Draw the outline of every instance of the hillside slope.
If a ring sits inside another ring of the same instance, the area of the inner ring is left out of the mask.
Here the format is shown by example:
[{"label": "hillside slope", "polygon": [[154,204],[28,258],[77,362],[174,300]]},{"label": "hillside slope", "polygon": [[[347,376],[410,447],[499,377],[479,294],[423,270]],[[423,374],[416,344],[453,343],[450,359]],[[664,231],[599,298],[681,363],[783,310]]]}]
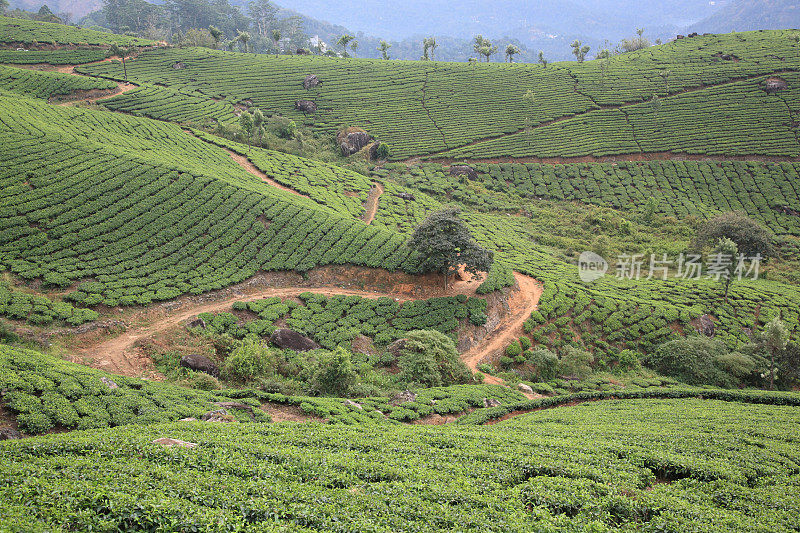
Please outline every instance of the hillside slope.
[{"label": "hillside slope", "polygon": [[722,33],[733,31],[744,31],[766,29],[800,28],[800,3],[796,0],[733,0],[713,14],[691,26],[688,31]]},{"label": "hillside slope", "polygon": [[[316,57],[260,56],[203,49],[162,49],[143,53],[127,67],[134,82],[165,85],[181,93],[202,95],[231,103],[259,107],[266,112],[292,117],[329,136],[342,126],[360,126],[390,145],[393,159],[435,154],[451,157],[558,157],[676,152],[797,157],[800,151],[796,135],[798,83],[794,76],[787,80],[789,89],[770,96],[762,90],[767,76],[783,76],[800,68],[800,44],[792,38],[793,32],[775,31],[694,37],[604,60],[547,65],[514,64],[510,65],[336,59]],[[106,63],[79,68],[79,72],[117,79],[123,74],[119,64]],[[294,109],[298,99],[315,100],[319,111],[306,115]],[[301,84],[308,74],[316,74],[323,84],[306,91]],[[722,141],[705,148],[703,142],[737,137],[736,144]],[[750,110],[766,108],[764,118],[755,121]],[[682,131],[682,125],[693,125],[704,132]],[[500,140],[508,145],[498,152],[492,146]],[[487,148],[471,146],[486,140]],[[139,111],[148,115],[147,106],[140,105]]]},{"label": "hillside slope", "polygon": [[[310,199],[279,190],[242,169],[224,150],[198,139],[175,125],[104,112],[73,108],[60,108],[8,94],[0,95],[0,129],[5,140],[0,149],[2,193],[0,248],[4,266],[25,279],[40,278],[47,284],[65,287],[84,281],[71,295],[73,300],[87,304],[147,303],[189,292],[199,293],[243,280],[260,270],[292,269],[302,271],[319,264],[350,263],[391,268],[412,267],[403,237],[365,225],[353,217],[343,216]],[[275,163],[287,172],[322,176],[342,170],[284,155]]]}]

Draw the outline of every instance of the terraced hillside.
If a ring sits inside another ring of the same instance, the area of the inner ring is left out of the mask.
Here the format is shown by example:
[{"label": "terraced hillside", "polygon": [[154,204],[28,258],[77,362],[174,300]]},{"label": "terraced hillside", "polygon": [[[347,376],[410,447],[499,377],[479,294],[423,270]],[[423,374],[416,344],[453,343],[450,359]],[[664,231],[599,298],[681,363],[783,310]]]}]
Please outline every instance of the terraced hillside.
[{"label": "terraced hillside", "polygon": [[30,45],[35,48],[62,45],[107,47],[114,43],[121,45],[135,45],[140,46],[155,45],[155,41],[79,28],[61,24],[32,21],[24,19],[0,16],[0,43],[5,46],[14,45]]},{"label": "terraced hillside", "polygon": [[[800,47],[792,31],[767,31],[695,37],[603,60],[542,66],[334,59],[314,57],[277,57],[239,54],[202,49],[162,49],[144,53],[129,65],[129,76],[138,83],[165,85],[181,94],[205,94],[209,106],[216,99],[256,106],[267,112],[289,116],[329,135],[342,126],[361,126],[391,146],[393,159],[421,156],[480,159],[497,157],[534,158],[594,157],[673,153],[792,158],[800,156],[796,127],[798,114],[798,77],[792,73],[800,67]],[[112,78],[121,76],[119,66],[104,64],[80,68],[81,72]],[[773,95],[763,91],[767,77],[782,77],[789,87]],[[293,108],[297,99],[313,99],[320,109],[314,114],[304,115]],[[316,74],[323,83],[307,91],[301,85],[308,74]],[[141,97],[136,109],[147,115],[162,118],[157,108],[150,110]],[[163,101],[164,94],[152,95],[154,101]]]},{"label": "terraced hillside", "polygon": [[[394,269],[413,267],[402,237],[341,215],[312,200],[277,189],[242,169],[224,150],[198,139],[175,125],[111,113],[74,108],[58,108],[7,93],[0,96],[2,181],[2,242],[0,246],[3,267],[26,279],[38,278],[51,286],[72,287],[71,300],[85,304],[147,303],[190,292],[198,293],[240,282],[260,270],[307,270],[319,264],[350,263]],[[339,169],[282,155],[275,164],[291,164],[298,176],[336,175]]]},{"label": "terraced hillside", "polygon": [[[0,444],[0,473],[12,482],[0,489],[5,502],[0,518],[5,522],[45,529],[55,526],[76,530],[147,529],[238,529],[244,531],[488,531],[558,531],[589,528],[611,531],[704,529],[716,531],[788,531],[798,527],[797,407],[747,405],[706,400],[628,400],[541,411],[493,427],[439,427],[391,426],[382,428],[285,424],[265,425],[186,422],[96,430]],[[157,439],[178,439],[183,445],[163,447]]]}]

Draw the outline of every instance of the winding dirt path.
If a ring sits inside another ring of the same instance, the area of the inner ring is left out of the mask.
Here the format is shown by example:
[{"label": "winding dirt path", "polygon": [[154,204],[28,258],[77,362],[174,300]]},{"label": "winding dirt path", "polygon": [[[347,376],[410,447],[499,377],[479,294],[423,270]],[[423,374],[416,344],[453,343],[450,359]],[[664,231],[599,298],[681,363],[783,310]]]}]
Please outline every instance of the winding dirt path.
[{"label": "winding dirt path", "polygon": [[[405,295],[401,292],[349,289],[334,285],[321,285],[317,286],[297,285],[295,286],[264,288],[247,294],[233,293],[222,299],[205,302],[197,302],[186,298],[175,311],[164,308],[165,316],[158,317],[146,325],[133,326],[115,337],[104,339],[94,346],[76,349],[78,362],[87,362],[94,366],[113,373],[130,376],[157,375],[153,370],[150,360],[139,352],[135,343],[180,326],[201,313],[229,310],[235,301],[250,301],[271,297],[291,298],[308,291],[330,296],[339,295],[352,295],[370,298],[390,297],[399,301],[407,301],[420,298],[416,296]],[[519,335],[523,323],[537,306],[542,290],[541,284],[531,277],[516,273],[518,286],[509,301],[510,313],[504,318],[493,332],[477,345],[463,354],[462,358],[471,370],[475,371],[479,363],[485,358],[504,348],[514,338]],[[452,294],[474,291],[478,284],[462,282],[463,287],[457,283],[453,284]],[[502,384],[502,380],[486,375],[485,383]]]},{"label": "winding dirt path", "polygon": [[239,154],[227,148],[222,147],[235,162],[248,172],[258,177],[263,181],[279,189],[289,192],[298,196],[306,196],[295,190],[285,186],[270,178],[264,172],[259,169],[245,156]]},{"label": "winding dirt path", "polygon": [[[519,289],[514,291],[509,301],[510,311],[490,335],[459,356],[472,371],[476,372],[479,364],[486,359],[501,352],[515,339],[521,335],[523,323],[530,317],[532,312],[538,308],[538,304],[544,288],[541,283],[529,276],[515,272],[514,275]],[[491,384],[503,384],[502,380],[494,376],[484,375],[484,382]]]},{"label": "winding dirt path", "polygon": [[374,219],[378,209],[380,198],[384,192],[384,186],[376,181],[370,190],[365,205],[365,212],[361,218],[367,225],[371,224]]},{"label": "winding dirt path", "polygon": [[60,106],[66,106],[82,102],[96,102],[102,100],[128,92],[139,87],[139,86],[132,83],[118,82],[116,88],[111,90],[95,89],[74,91],[68,95],[64,95],[56,100],[50,99],[49,104]]}]

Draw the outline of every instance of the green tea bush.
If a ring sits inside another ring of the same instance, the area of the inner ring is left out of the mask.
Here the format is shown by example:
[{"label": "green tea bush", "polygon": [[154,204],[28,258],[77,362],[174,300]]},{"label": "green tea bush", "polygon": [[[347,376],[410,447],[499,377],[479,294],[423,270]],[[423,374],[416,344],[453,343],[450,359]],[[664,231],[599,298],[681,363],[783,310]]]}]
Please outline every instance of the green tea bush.
[{"label": "green tea bush", "polygon": [[398,361],[404,381],[430,387],[446,386],[457,383],[465,383],[469,381],[470,373],[465,364],[460,360],[453,340],[440,332],[432,330],[419,330],[408,333]]}]

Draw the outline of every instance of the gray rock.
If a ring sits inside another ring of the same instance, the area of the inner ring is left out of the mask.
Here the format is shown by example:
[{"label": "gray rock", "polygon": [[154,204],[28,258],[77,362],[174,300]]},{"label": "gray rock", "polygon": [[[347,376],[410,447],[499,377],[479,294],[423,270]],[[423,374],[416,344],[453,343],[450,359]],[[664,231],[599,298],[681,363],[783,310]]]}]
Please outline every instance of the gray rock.
[{"label": "gray rock", "polygon": [[364,131],[356,128],[349,128],[342,131],[337,134],[337,142],[339,145],[343,155],[348,156],[358,152],[372,142],[372,139],[370,135]]},{"label": "gray rock", "polygon": [[201,318],[198,317],[190,322],[189,321],[188,327],[195,328],[201,328],[205,329],[207,326],[206,322]]},{"label": "gray rock", "polygon": [[232,416],[228,414],[227,410],[223,409],[213,410],[206,413],[201,417],[201,420],[207,422],[216,422],[231,423],[235,421],[235,420]]},{"label": "gray rock", "polygon": [[311,339],[299,333],[289,329],[282,328],[275,331],[270,338],[270,342],[283,349],[288,349],[300,352],[308,351],[320,348],[318,344]]},{"label": "gray rock", "polygon": [[345,406],[350,407],[357,410],[363,410],[363,409],[362,405],[358,403],[348,399],[343,402]]},{"label": "gray rock", "polygon": [[500,401],[496,399],[492,398],[485,398],[484,397],[483,402],[484,407],[497,407],[502,405]]},{"label": "gray rock", "polygon": [[182,367],[197,371],[204,372],[215,377],[219,377],[219,370],[216,364],[207,357],[197,354],[190,354],[182,357],[179,364]]},{"label": "gray rock", "polygon": [[478,175],[476,171],[471,167],[467,165],[452,165],[449,170],[449,174],[452,176],[459,176],[463,175],[467,177],[472,180],[477,179]]},{"label": "gray rock", "polygon": [[118,388],[118,386],[114,381],[109,378],[105,377],[101,377],[100,380],[102,382],[110,389],[113,390]]},{"label": "gray rock", "polygon": [[295,104],[296,109],[305,113],[315,113],[317,110],[317,104],[310,100],[300,99]]},{"label": "gray rock", "polygon": [[322,83],[317,76],[312,74],[307,76],[306,77],[303,83],[303,87],[307,90],[322,84]]},{"label": "gray rock", "polygon": [[2,427],[0,430],[0,440],[16,440],[21,438],[21,435],[19,431],[11,427]]},{"label": "gray rock", "polygon": [[714,337],[715,333],[715,324],[710,315],[704,314],[699,318],[698,325],[695,329],[700,333],[708,337]]},{"label": "gray rock", "polygon": [[411,193],[403,192],[399,193],[396,193],[393,195],[404,200],[409,201],[414,201],[416,200],[415,196]]},{"label": "gray rock", "polygon": [[533,394],[533,390],[529,385],[522,383],[521,382],[518,386],[519,390],[524,393]]},{"label": "gray rock", "polygon": [[417,398],[417,394],[409,390],[407,390],[393,396],[390,402],[391,405],[399,405],[403,403],[410,402],[415,402]]}]

